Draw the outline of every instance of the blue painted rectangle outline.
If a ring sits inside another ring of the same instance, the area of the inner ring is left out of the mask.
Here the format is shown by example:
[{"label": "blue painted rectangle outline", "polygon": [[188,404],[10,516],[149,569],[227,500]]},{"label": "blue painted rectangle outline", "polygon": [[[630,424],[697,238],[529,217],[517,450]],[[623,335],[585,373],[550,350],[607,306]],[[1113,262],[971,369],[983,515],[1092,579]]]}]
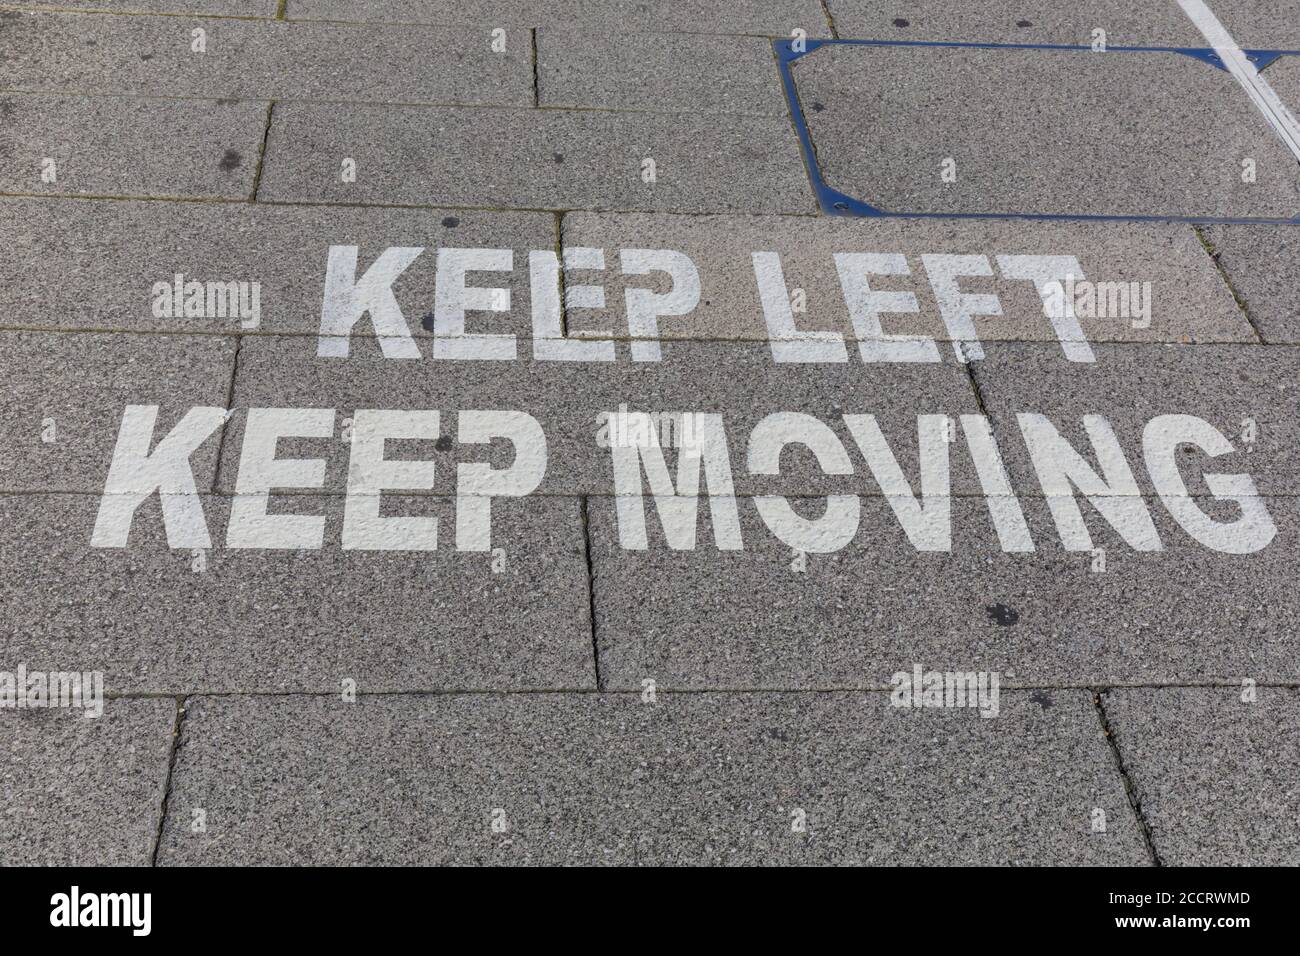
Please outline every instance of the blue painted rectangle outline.
[{"label": "blue painted rectangle outline", "polygon": [[[1052,50],[1094,53],[1090,46],[1051,44],[1005,44],[981,42],[932,41],[896,41],[849,39],[777,39],[773,44],[785,96],[799,140],[806,168],[822,212],[829,215],[865,218],[984,219],[1016,219],[1054,221],[1180,222],[1199,224],[1245,224],[1300,225],[1300,213],[1293,219],[1176,216],[1168,215],[1112,215],[1086,214],[889,212],[827,186],[817,162],[809,130],[798,95],[791,68],[794,61],[824,46],[843,45],[894,47],[918,47]],[[1213,49],[1173,47],[1109,46],[1105,52],[1170,52],[1192,57],[1221,70],[1227,70]],[[1300,56],[1300,51],[1252,49],[1242,51],[1261,70],[1281,56]],[[804,48],[796,52],[796,43]]]}]

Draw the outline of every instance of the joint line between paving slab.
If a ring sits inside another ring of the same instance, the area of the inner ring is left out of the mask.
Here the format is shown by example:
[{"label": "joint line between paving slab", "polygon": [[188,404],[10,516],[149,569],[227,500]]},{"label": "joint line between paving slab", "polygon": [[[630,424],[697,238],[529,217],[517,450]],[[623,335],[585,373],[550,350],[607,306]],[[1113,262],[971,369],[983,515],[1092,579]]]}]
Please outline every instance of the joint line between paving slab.
[{"label": "joint line between paving slab", "polygon": [[149,863],[150,866],[156,867],[165,827],[165,822],[168,814],[174,770],[180,745],[180,740],[186,713],[187,695],[175,698],[177,708],[173,724],[173,733],[163,791],[159,809],[158,823]]},{"label": "joint line between paving slab", "polygon": [[1212,242],[1200,226],[1193,225],[1192,228],[1203,248],[1213,264],[1219,276],[1232,296],[1239,310],[1256,335],[1261,345],[1269,345],[1275,343],[1270,343],[1265,339],[1262,328],[1258,325],[1249,308],[1244,298],[1235,287],[1229,275],[1222,265],[1217,251]]},{"label": "joint line between paving slab", "polygon": [[833,38],[840,39],[839,34],[834,22],[833,16],[830,10],[827,0],[821,0],[821,5],[824,15]]},{"label": "joint line between paving slab", "polygon": [[600,692],[604,690],[600,667],[600,651],[597,633],[596,616],[596,604],[594,590],[594,571],[587,496],[583,496],[580,500],[581,523],[584,540],[584,553],[586,565],[588,594],[588,605],[596,685],[595,692]]},{"label": "joint line between paving slab", "polygon": [[[291,18],[279,12],[274,16],[262,16],[205,12],[195,13],[172,11],[127,10],[99,8],[73,8],[53,6],[17,6],[0,2],[0,11],[11,11],[26,14],[44,14],[133,17],[139,18],[160,17],[193,19],[219,19],[271,23],[278,21],[290,23],[344,25],[368,28],[409,27],[448,29],[471,29],[479,24],[454,19],[444,20],[358,20],[319,16],[300,16]],[[626,29],[626,24],[620,24],[620,32],[635,36],[674,36],[753,39],[770,41],[789,38],[786,34],[713,29],[707,30],[655,29],[646,28]],[[504,25],[511,28],[530,29],[523,21],[507,21]],[[281,12],[288,0],[281,0]],[[827,39],[819,36],[809,39]]]},{"label": "joint line between paving slab", "polygon": [[540,107],[539,59],[538,55],[537,34],[537,27],[530,28],[531,54],[531,62],[533,93],[533,103],[534,107]]},{"label": "joint line between paving slab", "polygon": [[[254,102],[265,101],[263,96],[254,97],[238,94],[171,94],[127,92],[93,92],[77,89],[38,88],[34,89],[8,87],[0,90],[0,95],[120,100],[130,100],[214,104],[224,100]],[[274,101],[287,105],[332,106],[376,108],[533,111],[534,106],[514,103],[476,102],[445,100],[410,101],[358,99],[325,99],[313,96],[279,96]],[[724,115],[695,110],[656,111],[589,107],[557,106],[541,108],[558,112],[649,113],[667,116],[702,116]],[[776,119],[775,113],[730,113],[725,116],[753,119]]]},{"label": "joint line between paving slab", "polygon": [[[568,104],[545,105],[479,101],[437,100],[385,100],[278,95],[271,98],[278,102],[293,105],[358,107],[369,109],[488,111],[536,113],[539,109],[551,113],[586,114],[607,114],[631,116],[694,117],[725,121],[742,119],[775,121],[782,115],[777,112],[761,112],[739,111],[720,113],[712,110],[675,108],[653,109],[618,106],[611,107]],[[268,101],[266,97],[231,94],[172,94],[40,88],[32,89],[6,87],[0,90],[0,95],[89,99],[133,100],[215,104],[223,100],[235,100],[251,102]]]},{"label": "joint line between paving slab", "polygon": [[[1031,488],[1011,494],[990,494],[980,491],[955,491],[941,497],[956,502],[1012,501],[1039,502],[1054,498],[1068,498],[1063,495],[1047,495]],[[515,500],[524,501],[550,501],[587,498],[601,501],[623,499],[643,500],[645,496],[639,496],[634,493],[620,494],[607,491],[537,491]],[[17,488],[0,488],[0,497],[40,497],[45,496],[102,497],[104,492],[98,487],[81,489]],[[276,487],[273,494],[276,498],[300,500],[374,496],[375,492],[349,492],[342,488],[338,490],[287,488]],[[403,489],[400,495],[411,498],[452,501],[465,497],[476,498],[482,495],[466,495],[453,491],[437,491],[425,489]],[[791,501],[823,502],[828,495],[825,491],[785,491],[782,496]],[[1170,496],[1171,500],[1198,502],[1219,499],[1217,495],[1208,491]],[[864,502],[877,502],[901,497],[859,489],[854,494]],[[219,487],[212,490],[199,492],[200,496],[224,499],[243,497],[241,493]],[[1104,496],[1110,501],[1140,499],[1153,501],[1160,496],[1153,492]],[[1300,497],[1300,492],[1271,492],[1255,496],[1264,500],[1289,501]],[[732,497],[746,502],[772,494],[767,491],[737,491]],[[129,495],[133,492],[118,492],[111,494]],[[1063,552],[1067,554],[1086,554],[1086,552]],[[673,496],[689,499],[696,496]]]},{"label": "joint line between paving slab", "polygon": [[[214,104],[224,100],[255,102],[264,101],[265,97],[237,94],[166,94],[150,92],[94,92],[80,89],[30,88],[7,87],[0,90],[0,95],[92,99],[151,101]],[[317,106],[336,106],[374,108],[483,110],[507,110],[511,111],[534,110],[534,106],[515,103],[477,102],[446,100],[411,101],[358,99],[329,99],[312,96],[279,96],[274,99],[282,104]],[[721,115],[698,110],[651,111],[647,110],[580,106],[542,107],[559,112],[589,112],[641,114],[650,113],[667,116],[706,116]],[[776,119],[776,113],[730,113],[725,116],[754,119]]]},{"label": "joint line between paving slab", "polygon": [[[989,412],[986,404],[975,368],[976,361],[967,361],[962,363],[973,388],[978,411],[987,423],[994,440],[1001,447],[1006,447],[1004,443],[1008,440],[1008,434],[1002,431],[1003,426],[1001,418]],[[1020,500],[1044,500],[1049,496],[1022,493],[1014,496]],[[972,498],[984,497],[991,502],[995,496],[972,494]],[[1238,343],[1247,344],[1258,347],[1257,343]],[[1010,428],[1010,423],[1005,427]],[[1214,497],[1207,494],[1206,497]]]},{"label": "joint line between paving slab", "polygon": [[[518,206],[512,207],[442,203],[421,203],[285,200],[259,200],[258,204],[288,207],[436,210],[500,213],[600,213],[614,215],[640,214],[697,218],[716,218],[722,216],[736,216],[750,218],[780,217],[787,218],[816,218],[821,212],[783,211],[748,213],[736,213],[718,209],[701,212],[656,209],[649,207],[598,207],[576,208],[571,206],[543,207]],[[211,196],[159,195],[136,195],[11,192],[0,191],[0,198],[81,200],[86,201],[202,203],[217,205],[249,204],[247,199]]]},{"label": "joint line between paving slab", "polygon": [[555,229],[555,253],[557,257],[557,273],[560,315],[560,330],[562,338],[569,338],[569,322],[567,296],[567,288],[563,256],[563,219],[566,213],[557,211],[554,215]]},{"label": "joint line between paving slab", "polygon": [[225,405],[227,416],[221,427],[218,439],[214,476],[210,493],[215,496],[219,494],[221,471],[224,447],[227,433],[231,427],[234,393],[242,344],[242,335],[235,335],[235,347],[230,378],[226,395]]},{"label": "joint line between paving slab", "polygon": [[974,363],[970,361],[967,361],[962,363],[972,387],[980,415],[991,422],[993,421],[993,417],[988,410],[973,367]]},{"label": "joint line between paving slab", "polygon": [[1151,828],[1142,811],[1140,796],[1125,764],[1106,713],[1103,698],[1110,688],[1094,688],[1094,701],[1101,729],[1106,740],[1122,782],[1128,801],[1133,812],[1147,850],[1153,865],[1160,867],[1164,866],[1155,845]]},{"label": "joint line between paving slab", "polygon": [[[599,213],[613,215],[628,215],[635,214],[676,216],[690,218],[716,218],[726,216],[756,218],[772,216],[787,218],[817,218],[822,212],[792,211],[786,210],[769,212],[739,213],[719,209],[697,212],[685,210],[667,210],[648,207],[593,207],[575,208],[571,206],[543,207],[520,206],[508,207],[443,203],[402,203],[377,201],[357,202],[294,200],[264,200],[262,204],[295,207],[325,207],[459,210],[504,213],[536,212],[541,213]],[[176,197],[122,197],[118,196],[86,197],[64,194],[55,198],[100,198],[125,200],[154,198],[171,199]],[[20,193],[0,194],[20,198],[44,198],[44,194]],[[214,202],[239,202],[235,200],[218,199]],[[1300,221],[1292,224],[1300,227]]]},{"label": "joint line between paving slab", "polygon": [[[962,363],[971,384],[979,413],[985,420],[995,442],[1001,447],[1005,447],[1004,443],[1009,436],[1002,431],[1002,422],[999,417],[992,414],[988,409],[976,374],[974,361],[967,361]],[[1015,497],[1019,500],[1043,500],[1048,496],[1044,495],[1039,496],[1022,494],[1008,497]],[[971,495],[972,498],[984,497],[991,502],[995,496]],[[1248,343],[1257,347],[1254,343]]]},{"label": "joint line between paving slab", "polygon": [[28,14],[49,14],[95,16],[114,16],[144,18],[152,17],[184,18],[189,20],[200,19],[217,19],[262,22],[270,22],[273,18],[258,16],[234,14],[200,13],[191,13],[172,11],[123,10],[99,8],[71,8],[52,6],[16,6],[0,3],[0,10]]},{"label": "joint line between paving slab", "polygon": [[[699,37],[726,39],[749,39],[770,41],[790,38],[788,34],[716,30],[669,30],[642,28],[626,28],[626,24],[620,24],[618,31],[621,35],[634,36]],[[378,20],[350,20],[315,16],[287,18],[289,23],[319,23],[368,27],[413,27],[447,29],[475,27],[463,21],[452,20],[434,21]],[[523,21],[507,22],[503,26],[514,29],[533,29]],[[266,20],[267,18],[243,17],[238,19]],[[588,28],[577,27],[577,32],[586,32]],[[823,37],[813,37],[809,39],[831,39]],[[68,13],[82,11],[59,11]]]},{"label": "joint line between paving slab", "polygon": [[267,106],[264,133],[260,143],[250,200],[252,202],[257,202],[264,166],[266,152],[273,119],[273,113],[276,104],[276,100],[271,100]]},{"label": "joint line between paving slab", "polygon": [[[357,690],[357,697],[444,697],[575,696],[640,696],[644,691],[637,687],[595,689],[590,687],[530,687],[526,688],[411,688],[384,690]],[[670,696],[840,695],[849,694],[884,695],[893,693],[896,689],[892,684],[866,686],[754,687],[717,686],[705,687],[657,687],[655,692]],[[338,689],[310,690],[237,690],[189,689],[179,696],[185,700],[195,697],[250,698],[304,698],[321,697],[337,699]],[[1109,684],[1106,689],[1167,691],[1182,690],[1240,690],[1241,683],[1176,683]],[[1002,682],[1001,689],[1017,694],[1027,694],[1039,691],[1087,692],[1096,697],[1098,691],[1096,682],[1076,684],[1061,683],[1023,684]],[[179,699],[177,694],[161,691],[126,691],[103,694],[106,701],[122,700]],[[1281,682],[1257,682],[1255,687],[1276,690],[1300,690],[1300,684]]]},{"label": "joint line between paving slab", "polygon": [[[657,215],[707,219],[725,216],[755,218],[777,217],[797,219],[818,217],[822,212],[793,211],[789,210],[738,214],[721,209],[702,211],[656,209],[648,206],[634,207],[581,207],[564,206],[550,207],[516,206],[508,207],[450,203],[418,203],[410,202],[310,200],[295,199],[277,200],[259,200],[259,205],[299,208],[332,208],[435,210],[499,213],[588,213],[614,215]],[[216,205],[247,205],[246,198],[215,196],[155,195],[136,195],[10,192],[0,191],[0,198],[83,200],[89,201],[206,203]]]},{"label": "joint line between paving slab", "polygon": [[[105,334],[172,336],[278,338],[319,338],[320,332],[304,329],[260,330],[215,329],[206,331],[184,328],[138,328],[9,324],[0,319],[0,332],[25,332],[72,335]],[[626,343],[656,341],[674,351],[684,350],[691,345],[727,345],[741,347],[766,348],[772,343],[798,341],[790,339],[700,337],[645,339],[622,334],[583,334],[570,336],[566,333],[563,337],[574,341]],[[1192,342],[1164,339],[1136,340],[1096,340],[1089,344],[1108,347],[1146,347],[1171,346],[1179,348],[1213,348],[1238,347],[1280,350],[1300,348],[1300,342],[1243,341],[1236,339],[1207,339]],[[1056,345],[1053,339],[1006,339],[982,338],[980,343],[993,346],[1010,345],[1048,348]],[[353,333],[353,342],[372,342],[382,337],[373,334]],[[431,335],[412,334],[416,342],[433,342],[435,337]],[[520,334],[518,341],[525,344],[542,340]],[[946,367],[957,363],[953,360],[926,364]],[[550,361],[527,358],[518,361],[554,364]],[[562,328],[567,329],[567,316],[562,312]],[[939,345],[950,345],[952,340],[935,340]],[[963,363],[972,369],[979,361]],[[565,289],[561,270],[561,292]]]}]

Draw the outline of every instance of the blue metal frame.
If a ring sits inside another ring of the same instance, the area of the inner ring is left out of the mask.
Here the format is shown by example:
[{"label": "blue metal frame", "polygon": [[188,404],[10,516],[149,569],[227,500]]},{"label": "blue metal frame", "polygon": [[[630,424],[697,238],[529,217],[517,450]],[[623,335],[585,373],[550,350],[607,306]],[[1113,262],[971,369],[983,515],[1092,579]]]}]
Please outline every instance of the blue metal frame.
[{"label": "blue metal frame", "polygon": [[[900,212],[881,209],[827,186],[818,164],[791,70],[794,61],[824,46],[943,47],[954,48],[1055,50],[1093,53],[1090,46],[1047,44],[1005,44],[978,42],[792,39],[773,40],[783,87],[799,140],[806,168],[821,208],[828,215],[874,218],[999,219],[1019,219],[1057,221],[1185,222],[1211,224],[1281,224],[1300,225],[1300,213],[1292,220],[1284,219],[1147,215],[1048,214],[1034,213],[960,213]],[[1167,52],[1188,56],[1227,72],[1220,58],[1212,49],[1169,47],[1109,46],[1106,52]],[[1242,51],[1261,70],[1283,55],[1300,56],[1300,51],[1251,49]],[[804,49],[795,52],[795,43],[801,43]]]}]

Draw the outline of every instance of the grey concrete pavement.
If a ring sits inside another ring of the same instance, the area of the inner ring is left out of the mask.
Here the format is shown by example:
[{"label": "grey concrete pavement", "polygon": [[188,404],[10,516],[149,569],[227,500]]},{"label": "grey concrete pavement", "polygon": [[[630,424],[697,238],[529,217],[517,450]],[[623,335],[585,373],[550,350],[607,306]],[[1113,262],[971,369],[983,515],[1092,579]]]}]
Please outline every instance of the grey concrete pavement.
[{"label": "grey concrete pavement", "polygon": [[[851,197],[894,213],[1021,213],[1075,215],[1225,216],[1288,219],[1300,215],[1300,170],[1230,74],[1182,54],[933,47],[882,47],[843,45],[818,48],[792,65],[826,184]],[[1244,159],[1255,160],[1255,180],[1243,181]]]},{"label": "grey concrete pavement", "polygon": [[[280,0],[58,0],[57,7],[61,9],[98,13],[106,12],[123,14],[142,13],[172,13],[207,14],[234,17],[251,17],[272,18],[276,16]],[[41,8],[48,9],[55,5],[48,0],[7,0],[5,7],[22,8]]]},{"label": "grey concrete pavement", "polygon": [[748,34],[768,36],[788,36],[798,28],[811,37],[831,36],[824,11],[818,0],[741,0],[725,4],[702,0],[511,0],[474,0],[450,5],[433,0],[288,0],[287,11],[290,18],[417,23],[471,23],[498,26],[540,27],[561,23],[595,27],[612,31]]},{"label": "grey concrete pavement", "polygon": [[1142,463],[1143,431],[1152,419],[1167,414],[1194,415],[1212,424],[1233,446],[1234,452],[1211,457],[1184,445],[1182,474],[1190,495],[1207,495],[1206,473],[1245,473],[1251,475],[1260,495],[1294,495],[1300,492],[1300,475],[1293,452],[1298,438],[1294,410],[1300,390],[1300,350],[1280,347],[1258,350],[1245,346],[1198,346],[1184,349],[1162,346],[1098,345],[1096,363],[1065,363],[1041,345],[1007,344],[972,366],[981,396],[997,431],[1011,438],[1002,447],[1015,486],[1028,489],[1039,487],[1025,441],[1019,439],[1018,416],[1027,412],[1045,415],[1088,461],[1098,461],[1083,422],[1083,414],[1103,415],[1130,456],[1137,486],[1144,494],[1156,491]]},{"label": "grey concrete pavement", "polygon": [[[192,406],[225,406],[234,364],[235,340],[226,337],[174,338],[158,336],[145,341],[128,335],[89,334],[69,336],[37,332],[1,332],[0,355],[7,372],[6,388],[0,395],[0,430],[3,434],[5,454],[0,460],[0,492],[99,492],[104,489],[120,423],[127,405],[158,406],[155,436],[159,437],[171,430]],[[211,440],[196,451],[191,460],[197,488],[209,491],[215,472],[217,441]]]},{"label": "grey concrete pavement", "polygon": [[[260,197],[273,201],[469,206],[506,209],[639,209],[696,212],[752,211],[812,214],[813,202],[791,125],[785,118],[545,110],[477,110],[374,106],[342,112],[329,107],[287,104],[280,107],[268,141]],[[355,181],[345,179],[344,160],[355,163]]]},{"label": "grey concrete pavement", "polygon": [[7,610],[0,635],[7,660],[26,662],[32,670],[77,666],[103,671],[107,690],[114,693],[261,692],[340,692],[346,679],[361,693],[412,690],[594,689],[595,685],[579,506],[573,499],[551,499],[526,508],[500,501],[494,506],[492,543],[502,554],[456,551],[454,502],[444,497],[389,498],[384,514],[437,518],[441,543],[437,551],[394,552],[343,550],[339,545],[344,503],[338,496],[272,502],[270,513],[324,518],[323,548],[282,551],[226,547],[230,499],[205,497],[202,504],[214,549],[169,548],[156,496],[136,513],[127,548],[97,547],[91,543],[101,498],[81,495],[38,496],[2,495],[0,505],[4,561],[0,585]]},{"label": "grey concrete pavement", "polygon": [[1249,229],[1235,226],[1206,226],[1203,230],[1216,258],[1264,341],[1269,343],[1300,344],[1300,229],[1286,227]]},{"label": "grey concrete pavement", "polygon": [[[557,227],[553,214],[444,210],[144,202],[87,203],[79,200],[0,199],[0,240],[10,251],[0,262],[0,328],[103,330],[145,332],[317,334],[320,328],[324,282],[331,245],[356,245],[363,270],[391,246],[429,247],[392,286],[406,312],[410,333],[421,338],[432,334],[421,320],[433,309],[436,247],[510,248],[520,269],[500,279],[522,319],[518,333],[529,334],[530,285],[526,268],[529,250],[554,248]],[[252,315],[252,283],[258,285],[257,316],[246,319],[238,310],[206,313],[206,283],[216,281],[249,283],[246,302]],[[153,292],[158,282],[174,285],[176,275],[205,284],[205,314],[187,317],[164,304]],[[374,335],[374,326],[363,320],[353,329],[356,336]]]},{"label": "grey concrete pavement", "polygon": [[[446,446],[433,454],[447,465],[435,472],[435,493],[455,493],[455,462],[484,460],[499,469],[509,467],[514,453],[504,440],[488,451],[457,445],[457,409],[514,408],[537,418],[545,435],[548,463],[538,494],[576,495],[613,493],[614,479],[609,434],[601,445],[601,414],[617,416],[621,406],[632,412],[697,412],[721,415],[737,494],[878,493],[860,476],[824,473],[810,453],[788,452],[780,474],[762,475],[746,468],[746,451],[753,426],[770,413],[798,409],[820,418],[851,448],[842,413],[874,413],[889,434],[909,476],[917,459],[916,414],[978,414],[978,404],[967,374],[955,365],[773,365],[768,346],[753,344],[678,342],[662,344],[662,361],[572,363],[531,359],[529,339],[519,339],[516,362],[459,361],[429,357],[406,361],[384,359],[374,339],[353,340],[348,359],[315,356],[314,339],[263,336],[244,338],[234,392],[232,417],[224,449],[220,491],[234,491],[249,408],[305,407],[336,408],[337,429],[358,408],[441,409]],[[300,453],[326,460],[322,490],[340,493],[347,487],[349,446],[339,441],[303,439]],[[953,455],[953,493],[978,491],[973,467]],[[483,332],[507,329],[486,324]]]},{"label": "grey concrete pavement", "polygon": [[[561,29],[542,28],[537,31],[538,93],[541,106],[773,115],[786,116],[786,105],[769,40],[754,37],[695,36],[676,34],[608,33],[607,29],[584,31]],[[685,73],[673,67],[685,55],[700,69]]]},{"label": "grey concrete pavement", "polygon": [[[774,333],[765,320],[752,253],[776,252],[788,290],[804,290],[804,311],[792,314],[796,331],[835,331],[852,347],[856,337],[834,255],[879,252],[904,256],[907,275],[871,277],[872,288],[912,293],[918,311],[882,314],[885,334],[917,334],[951,340],[922,256],[982,254],[992,275],[962,277],[963,290],[996,294],[1003,314],[973,317],[980,340],[1058,340],[1033,282],[1005,277],[997,263],[1000,255],[1064,256],[1077,258],[1082,279],[1151,285],[1133,304],[1151,306],[1148,316],[1080,318],[1088,341],[1189,342],[1255,342],[1253,328],[1190,226],[1023,223],[954,224],[836,219],[565,214],[559,237],[553,214],[380,208],[126,202],[91,204],[74,200],[0,199],[0,234],[11,255],[0,260],[0,327],[133,331],[316,334],[320,328],[323,285],[332,245],[356,245],[362,271],[391,246],[427,249],[393,282],[394,293],[413,337],[429,337],[438,246],[510,249],[514,269],[491,280],[510,291],[510,314],[475,319],[487,329],[533,335],[528,253],[563,246],[601,249],[604,269],[568,269],[567,284],[594,284],[604,288],[604,308],[570,304],[563,322],[570,335],[620,339],[642,336],[627,322],[627,289],[667,290],[667,275],[624,275],[619,258],[623,249],[668,248],[688,255],[699,271],[701,298],[686,315],[660,317],[657,334],[664,339],[768,340]],[[189,280],[257,282],[260,308],[255,327],[238,315],[191,317],[155,314],[153,288],[178,274]],[[1242,295],[1286,269],[1287,230],[1224,230],[1250,249],[1226,258],[1228,240],[1207,228],[1223,266]],[[1286,307],[1286,287],[1246,297],[1252,308]],[[1274,235],[1282,246],[1268,258],[1255,258],[1256,238]],[[366,319],[354,326],[353,335],[374,335],[374,325]],[[1268,331],[1268,316],[1253,316]]]},{"label": "grey concrete pavement", "polygon": [[[889,686],[891,675],[920,663],[925,667],[1001,673],[1005,684],[1030,687],[1162,683],[1239,682],[1244,676],[1286,684],[1300,680],[1295,633],[1300,617],[1292,597],[1300,526],[1293,498],[1268,499],[1267,506],[1280,531],[1270,546],[1250,556],[1211,554],[1182,532],[1154,498],[1145,502],[1165,545],[1161,552],[1137,552],[1085,504],[1092,546],[1105,550],[1104,571],[1097,571],[1092,551],[1065,551],[1043,500],[1020,500],[1036,550],[1028,553],[1004,553],[984,500],[965,498],[952,501],[950,550],[922,551],[907,537],[887,499],[863,498],[858,529],[848,546],[835,553],[800,556],[771,533],[748,500],[740,504],[743,551],[719,551],[713,540],[714,515],[702,513],[695,550],[671,550],[647,501],[648,551],[620,547],[613,501],[593,498],[589,501],[596,624],[604,687],[635,690],[648,678],[667,688],[797,689]],[[827,506],[820,500],[802,502],[805,517],[819,516]],[[1222,521],[1228,509],[1212,509]]]},{"label": "grey concrete pavement", "polygon": [[1211,5],[1215,15],[1243,48],[1300,50],[1300,20],[1296,19],[1294,4],[1289,0],[1235,0],[1229,4],[1221,2]]},{"label": "grey concrete pavement", "polygon": [[[1208,47],[1205,37],[1181,10],[1176,0],[1153,0],[1139,5],[1119,0],[1091,0],[1086,5],[1065,0],[1040,0],[1030,3],[995,0],[972,4],[953,4],[935,0],[890,5],[868,0],[825,0],[839,37],[890,40],[1014,43],[1044,43],[1091,46],[1099,29],[1109,46],[1147,46]],[[1300,49],[1300,29],[1291,0],[1233,0],[1211,4],[1212,10],[1243,48],[1263,49]]]},{"label": "grey concrete pavement", "polygon": [[[835,255],[877,253],[904,259],[878,267],[907,270],[899,275],[870,275],[870,289],[910,294],[915,299],[880,314],[881,329],[887,335],[919,335],[951,341],[924,256],[982,256],[989,275],[962,277],[963,292],[996,295],[1002,314],[972,317],[980,340],[990,342],[1013,340],[1056,341],[1057,336],[1034,282],[1006,277],[998,257],[1028,255],[1073,257],[1079,266],[1076,278],[1113,283],[1149,283],[1150,316],[1081,316],[1079,322],[1088,341],[1245,342],[1258,339],[1191,227],[1179,225],[1022,222],[976,222],[821,218],[812,223],[787,217],[704,217],[570,213],[562,219],[562,245],[598,247],[611,259],[615,248],[664,246],[686,252],[699,267],[702,297],[688,316],[661,318],[658,331],[663,338],[765,340],[775,336],[765,317],[752,256],[755,251],[776,252],[789,294],[802,290],[804,311],[790,314],[798,331],[832,331],[845,337],[851,350],[856,334]],[[566,326],[571,335],[626,336],[625,290],[645,283],[643,277],[623,277],[612,270],[604,275],[576,272],[569,281],[598,281],[605,286],[606,309],[569,309]],[[952,361],[953,352],[943,349],[942,359]]]},{"label": "grey concrete pavement", "polygon": [[[1300,114],[1300,55],[1289,55],[1280,57],[1263,70],[1261,74],[1293,114]],[[1295,48],[1300,49],[1300,26],[1293,26],[1297,36]]]},{"label": "grey concrete pavement", "polygon": [[1,192],[26,194],[171,197],[206,199],[246,199],[252,194],[268,110],[265,102],[216,100],[202,102],[61,95],[5,94],[0,96],[0,187]]},{"label": "grey concrete pavement", "polygon": [[[177,704],[171,698],[106,701],[100,717],[86,717],[81,710],[0,710],[0,787],[6,799],[0,813],[0,864],[7,866],[148,866],[152,860],[172,746]],[[77,653],[60,660],[57,670],[78,670],[85,666]]]},{"label": "grey concrete pavement", "polygon": [[1109,45],[1204,46],[1204,39],[1173,0],[1154,0],[1140,5],[1118,0],[1093,0],[1085,5],[1064,0],[1037,0],[1029,3],[1000,0],[970,4],[947,3],[942,0],[890,4],[864,0],[826,0],[839,37],[888,40],[1092,45],[1094,30],[1103,30]]},{"label": "grey concrete pavement", "polygon": [[[0,6],[0,864],[842,864],[1113,865],[1299,863],[1292,742],[1297,730],[1300,386],[1300,226],[1240,221],[1300,215],[1300,164],[1231,74],[1178,52],[1120,53],[1116,45],[1205,46],[1177,0],[878,4],[854,0],[26,0]],[[1207,0],[1244,48],[1300,47],[1294,0]],[[819,180],[906,218],[842,215],[814,193]],[[89,673],[93,720],[33,674]],[[839,39],[795,61],[792,114],[773,41]],[[1300,113],[1300,55],[1271,63],[1262,76]],[[1108,51],[925,45],[1101,43]]]},{"label": "grey concrete pavement", "polygon": [[[240,862],[338,864],[536,863],[573,864],[1021,863],[1144,864],[1147,856],[1089,696],[1074,690],[1032,700],[1029,694],[1007,695],[1001,717],[892,708],[886,695],[659,695],[652,705],[636,696],[386,697],[347,703],[331,698],[264,700],[197,698],[190,701],[159,862],[164,865]],[[192,834],[186,824],[195,809],[205,810],[207,832]],[[1093,809],[1106,812],[1106,833],[1092,832]],[[970,817],[973,791],[981,793],[978,824]],[[299,738],[318,741],[309,751],[292,746]]]},{"label": "grey concrete pavement", "polygon": [[1293,822],[1300,811],[1300,781],[1290,753],[1300,727],[1300,694],[1292,687],[1117,689],[1104,694],[1103,703],[1110,725],[1150,827],[1153,843],[1161,861],[1167,866],[1288,866],[1297,858],[1297,834]]},{"label": "grey concrete pavement", "polygon": [[430,103],[532,106],[534,99],[531,46],[521,41],[494,53],[487,32],[468,28],[359,25],[174,17],[95,17],[41,13],[0,20],[0,42],[15,53],[0,62],[0,89],[46,92],[79,92],[215,98]]}]

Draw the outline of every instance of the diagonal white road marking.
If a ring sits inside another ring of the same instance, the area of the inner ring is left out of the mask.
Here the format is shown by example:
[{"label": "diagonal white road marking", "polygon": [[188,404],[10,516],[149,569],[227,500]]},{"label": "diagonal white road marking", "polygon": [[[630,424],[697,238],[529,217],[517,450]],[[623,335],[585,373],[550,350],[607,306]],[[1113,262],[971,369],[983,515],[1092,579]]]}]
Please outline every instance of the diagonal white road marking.
[{"label": "diagonal white road marking", "polygon": [[1256,106],[1296,158],[1300,162],[1300,124],[1203,0],[1178,0],[1180,6],[1206,38],[1227,69],[1240,83]]}]

